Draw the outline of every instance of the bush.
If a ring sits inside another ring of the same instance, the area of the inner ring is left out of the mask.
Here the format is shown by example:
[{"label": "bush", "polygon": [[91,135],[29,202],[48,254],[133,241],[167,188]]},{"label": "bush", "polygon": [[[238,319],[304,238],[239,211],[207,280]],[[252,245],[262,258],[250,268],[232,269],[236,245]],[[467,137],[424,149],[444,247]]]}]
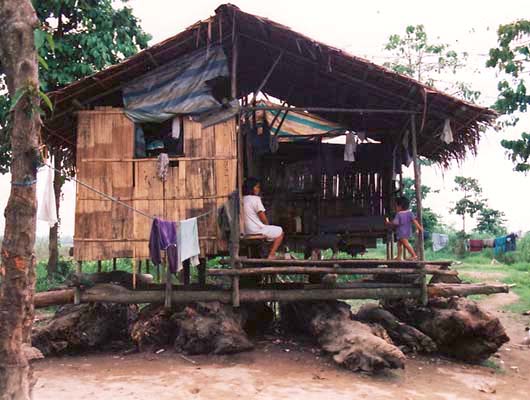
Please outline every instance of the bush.
[{"label": "bush", "polygon": [[518,261],[524,263],[530,263],[530,232],[528,232],[525,236],[518,241],[517,253],[518,255]]}]

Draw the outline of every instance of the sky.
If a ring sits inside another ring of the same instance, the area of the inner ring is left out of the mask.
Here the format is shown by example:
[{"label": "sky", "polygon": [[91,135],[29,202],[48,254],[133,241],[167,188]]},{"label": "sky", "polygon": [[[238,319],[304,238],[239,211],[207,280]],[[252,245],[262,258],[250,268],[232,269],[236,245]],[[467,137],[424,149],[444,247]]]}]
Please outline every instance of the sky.
[{"label": "sky", "polygon": [[[490,106],[496,99],[497,71],[483,68],[477,73],[476,68],[484,65],[490,48],[496,46],[496,30],[499,25],[530,16],[521,10],[528,10],[528,0],[505,0],[501,2],[489,2],[476,0],[414,1],[377,0],[366,2],[339,0],[316,1],[300,0],[283,1],[232,0],[244,11],[260,15],[285,25],[308,36],[353,54],[367,58],[381,64],[389,60],[383,49],[391,33],[402,33],[407,25],[423,24],[431,40],[450,44],[454,49],[470,53],[469,70],[460,74],[459,79],[470,82],[472,86],[482,92],[481,105]],[[459,197],[452,189],[454,176],[461,175],[477,178],[482,186],[484,195],[489,201],[489,205],[506,213],[508,228],[513,231],[530,230],[530,213],[527,200],[530,196],[530,177],[513,171],[513,165],[500,145],[500,139],[518,138],[519,132],[530,129],[530,116],[525,116],[517,127],[501,133],[489,129],[481,140],[477,157],[470,156],[460,165],[455,164],[445,171],[436,167],[422,168],[423,183],[440,192],[426,198],[425,206],[429,206],[449,224],[458,224],[460,220],[448,211]],[[154,36],[151,45],[177,33],[199,20],[207,18],[222,3],[218,1],[198,0],[190,3],[172,0],[130,0],[128,4],[140,20],[144,30]],[[70,183],[65,186],[61,217],[62,223],[61,232],[62,236],[73,236],[74,227],[75,187]],[[4,209],[9,193],[9,175],[0,176],[0,210]],[[46,235],[48,228],[44,223],[38,222],[38,235]],[[0,230],[3,231],[3,212],[0,218]],[[38,184],[38,193],[43,190]]]}]

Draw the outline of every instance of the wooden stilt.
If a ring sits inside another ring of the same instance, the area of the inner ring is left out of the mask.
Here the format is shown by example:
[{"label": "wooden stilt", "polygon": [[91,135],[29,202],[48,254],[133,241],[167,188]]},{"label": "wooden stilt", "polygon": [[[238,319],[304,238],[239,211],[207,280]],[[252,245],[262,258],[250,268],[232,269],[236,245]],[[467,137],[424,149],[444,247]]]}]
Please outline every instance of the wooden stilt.
[{"label": "wooden stilt", "polygon": [[138,261],[138,273],[141,274],[142,272],[142,261],[140,258]]},{"label": "wooden stilt", "polygon": [[102,260],[98,260],[97,263],[97,272],[102,272]]},{"label": "wooden stilt", "polygon": [[156,265],[156,281],[159,283],[161,283],[161,274],[160,265],[158,265],[160,264]]},{"label": "wooden stilt", "polygon": [[[74,304],[76,305],[80,304],[81,300],[81,294],[80,289],[79,287],[75,287],[74,290]],[[78,260],[76,267],[76,273],[78,274],[82,274],[82,261],[80,260]]]},{"label": "wooden stilt", "polygon": [[189,285],[190,283],[190,265],[189,260],[187,260],[183,262],[183,268],[182,279],[182,283],[185,285]]},{"label": "wooden stilt", "polygon": [[80,260],[77,261],[76,269],[76,273],[82,273],[82,263],[84,263]]},{"label": "wooden stilt", "polygon": [[426,306],[428,303],[428,296],[427,277],[427,273],[425,265],[423,265],[422,268],[422,272],[420,276],[421,293],[420,297],[421,296],[420,300],[422,305]]},{"label": "wooden stilt", "polygon": [[145,260],[146,266],[146,273],[149,274],[150,274],[150,262],[147,258],[147,260]]},{"label": "wooden stilt", "polygon": [[171,308],[172,284],[172,277],[170,269],[169,264],[167,261],[167,257],[165,257],[164,263],[165,265],[166,271],[165,294],[164,305],[167,309]]},{"label": "wooden stilt", "polygon": [[206,257],[205,259],[201,259],[201,261],[198,267],[198,278],[199,284],[202,288],[206,286],[206,273],[207,263],[208,259]]},{"label": "wooden stilt", "polygon": [[118,259],[114,258],[112,260],[112,270],[115,271],[117,270],[117,260]]},{"label": "wooden stilt", "polygon": [[[418,158],[417,138],[416,127],[416,122],[415,117],[413,114],[411,117],[411,127],[412,149],[412,153],[414,172],[415,186],[417,209],[416,216],[420,224],[422,224],[422,206],[421,183],[421,167]],[[423,234],[420,233],[418,236],[417,245],[418,256],[420,260],[424,260],[424,243]]]},{"label": "wooden stilt", "polygon": [[239,307],[240,305],[240,297],[239,276],[233,276],[232,279],[232,303],[233,307]]}]

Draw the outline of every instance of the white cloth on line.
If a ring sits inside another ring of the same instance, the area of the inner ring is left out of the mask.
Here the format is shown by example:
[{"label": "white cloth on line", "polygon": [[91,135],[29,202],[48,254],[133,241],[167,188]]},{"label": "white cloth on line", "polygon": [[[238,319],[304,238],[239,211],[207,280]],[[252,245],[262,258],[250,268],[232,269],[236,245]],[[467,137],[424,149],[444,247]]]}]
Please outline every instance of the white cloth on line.
[{"label": "white cloth on line", "polygon": [[181,131],[182,117],[178,116],[176,117],[174,117],[172,121],[172,130],[171,137],[174,139],[179,139],[180,137]]},{"label": "white cloth on line", "polygon": [[356,145],[357,146],[355,139],[355,135],[351,132],[347,132],[349,133],[346,133],[346,138],[344,152],[344,161],[350,162],[354,162],[355,160]]},{"label": "white cloth on line", "polygon": [[447,234],[433,233],[432,234],[432,239],[433,251],[436,252],[448,246],[449,241],[449,237]]},{"label": "white cloth on line", "polygon": [[451,126],[450,121],[449,119],[445,119],[442,134],[442,139],[446,144],[450,144],[454,141],[453,134]]},{"label": "white cloth on line", "polygon": [[180,268],[180,264],[184,261],[190,259],[191,266],[197,266],[199,263],[200,247],[199,242],[197,218],[192,218],[180,221],[178,225],[177,242],[179,258],[179,270]]},{"label": "white cloth on line", "polygon": [[[41,198],[38,204],[38,211],[37,216],[39,220],[47,222],[50,227],[53,227],[58,221],[54,188],[54,170],[48,167],[44,167],[46,168],[44,180],[44,186]],[[46,164],[50,165],[54,165],[53,160],[51,160]]]}]

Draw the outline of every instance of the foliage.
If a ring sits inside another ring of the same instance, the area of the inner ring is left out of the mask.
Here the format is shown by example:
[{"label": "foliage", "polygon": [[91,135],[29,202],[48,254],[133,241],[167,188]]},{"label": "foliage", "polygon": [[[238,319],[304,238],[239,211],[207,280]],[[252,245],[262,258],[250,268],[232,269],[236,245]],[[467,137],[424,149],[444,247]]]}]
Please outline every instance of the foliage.
[{"label": "foliage", "polygon": [[[494,106],[497,111],[511,117],[504,125],[516,125],[519,119],[513,113],[526,112],[530,101],[530,95],[528,95],[525,79],[526,69],[530,64],[530,20],[520,20],[509,24],[498,26],[498,47],[489,50],[489,59],[486,65],[492,68],[496,68],[505,74],[498,83],[498,98]],[[530,133],[523,132],[520,140],[502,140],[500,144],[507,149],[511,159],[515,164],[515,171],[526,172],[530,171]]]},{"label": "foliage", "polygon": [[423,25],[406,26],[404,35],[392,34],[384,48],[393,55],[394,60],[385,65],[399,73],[412,77],[432,87],[436,87],[472,102],[476,102],[480,96],[480,92],[473,90],[468,84],[459,81],[445,82],[442,77],[447,74],[455,74],[466,65],[468,53],[458,53],[445,43],[434,43],[430,41]]},{"label": "foliage", "polygon": [[485,200],[481,197],[482,191],[477,179],[460,176],[456,176],[454,181],[455,181],[456,186],[454,190],[462,193],[463,197],[457,201],[455,205],[450,211],[462,216],[463,226],[462,232],[465,232],[465,216],[468,215],[472,217],[479,212],[485,207]]},{"label": "foliage", "polygon": [[494,236],[498,236],[502,235],[506,233],[506,229],[505,224],[506,220],[504,218],[505,214],[501,211],[497,210],[485,206],[478,212],[476,231],[480,233],[488,233]]},{"label": "foliage", "polygon": [[[96,72],[134,54],[147,46],[150,36],[144,32],[140,26],[140,22],[133,14],[130,7],[118,7],[117,4],[128,2],[124,0],[114,2],[110,0],[33,0],[33,4],[41,24],[41,29],[35,32],[35,42],[38,50],[40,67],[39,74],[42,90],[46,92],[52,91],[71,82]],[[11,101],[4,92],[5,86],[4,78],[0,75],[0,173],[7,172],[10,161],[10,154],[8,128],[8,112]]]},{"label": "foliage", "polygon": [[[431,208],[427,207],[423,207],[422,220],[422,224],[424,228],[427,232],[434,232],[439,225],[440,216],[433,212]],[[410,200],[410,208],[413,213],[417,213],[416,191],[415,188],[414,179],[405,177],[407,178],[403,178],[403,195]],[[437,191],[433,191],[430,187],[425,185],[421,185],[421,191],[422,199],[426,199],[427,195],[430,193],[437,193]]]}]

